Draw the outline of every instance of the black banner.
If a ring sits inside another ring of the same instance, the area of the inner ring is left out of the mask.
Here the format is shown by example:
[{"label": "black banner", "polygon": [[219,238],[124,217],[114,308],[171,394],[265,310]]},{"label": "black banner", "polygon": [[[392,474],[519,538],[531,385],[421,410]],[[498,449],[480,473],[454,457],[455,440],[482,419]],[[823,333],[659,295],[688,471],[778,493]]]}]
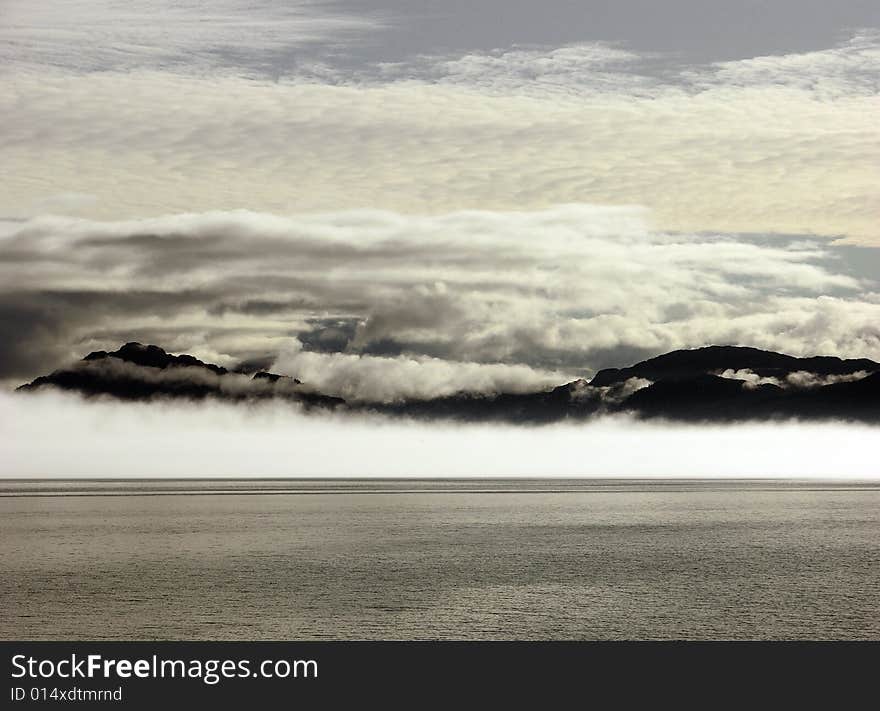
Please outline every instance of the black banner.
[{"label": "black banner", "polygon": [[741,703],[808,701],[870,703],[874,695],[872,680],[880,661],[880,645],[873,643],[751,643],[381,642],[2,642],[6,685],[2,708],[58,708],[69,704],[90,708],[292,708],[301,704],[356,702],[415,708],[440,702],[459,705],[476,702],[534,704],[544,708],[562,705],[623,704],[691,701],[711,706],[736,700]]}]

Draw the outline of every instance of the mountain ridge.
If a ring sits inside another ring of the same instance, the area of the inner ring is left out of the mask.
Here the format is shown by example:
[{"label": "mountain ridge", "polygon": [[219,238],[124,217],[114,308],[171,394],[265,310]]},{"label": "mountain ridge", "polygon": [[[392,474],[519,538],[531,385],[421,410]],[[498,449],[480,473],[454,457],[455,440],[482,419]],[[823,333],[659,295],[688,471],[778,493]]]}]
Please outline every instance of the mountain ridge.
[{"label": "mountain ridge", "polygon": [[544,391],[528,393],[459,393],[442,397],[384,402],[351,402],[320,392],[291,377],[262,370],[248,374],[203,361],[188,354],[171,355],[159,346],[128,342],[115,351],[93,351],[78,362],[22,385],[19,391],[32,391],[48,387],[78,392],[86,396],[106,396],[130,400],[161,398],[214,398],[238,400],[280,398],[323,409],[344,408],[351,411],[417,418],[541,423],[626,412],[644,418],[727,422],[757,419],[848,419],[880,423],[880,363],[867,359],[843,359],[832,356],[799,357],[743,346],[710,346],[672,351],[627,367],[602,369],[591,380],[579,379]]},{"label": "mountain ridge", "polygon": [[105,395],[126,400],[140,400],[161,397],[171,398],[180,397],[198,399],[215,396],[226,399],[264,398],[279,396],[298,401],[307,406],[333,407],[344,404],[344,400],[310,390],[297,379],[265,371],[249,374],[208,363],[188,354],[172,355],[159,346],[128,342],[115,351],[93,351],[70,367],[59,369],[19,387],[17,391],[31,391],[46,387],[78,392],[87,396]]},{"label": "mountain ridge", "polygon": [[771,377],[790,372],[804,371],[822,375],[841,375],[865,370],[872,372],[880,370],[880,364],[868,359],[843,359],[833,356],[816,356],[801,358],[777,352],[742,346],[725,346],[715,345],[698,348],[676,350],[640,362],[625,368],[610,368],[601,370],[590,380],[591,384],[599,386],[608,385],[632,377],[640,377],[655,380],[661,378],[673,378],[678,374],[689,375],[695,371],[708,372],[715,370],[750,370],[761,376]]}]

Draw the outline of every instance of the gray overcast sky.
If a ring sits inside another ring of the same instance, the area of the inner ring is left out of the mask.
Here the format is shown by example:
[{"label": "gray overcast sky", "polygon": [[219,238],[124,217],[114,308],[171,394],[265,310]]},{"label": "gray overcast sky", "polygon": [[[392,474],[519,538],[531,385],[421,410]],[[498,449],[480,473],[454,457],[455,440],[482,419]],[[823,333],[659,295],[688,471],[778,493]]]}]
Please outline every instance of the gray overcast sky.
[{"label": "gray overcast sky", "polygon": [[329,4],[340,11],[375,15],[388,20],[392,28],[380,35],[380,46],[373,46],[370,51],[376,58],[395,59],[415,53],[486,50],[517,44],[557,45],[587,41],[621,42],[636,50],[679,54],[685,62],[710,62],[807,51],[829,47],[849,35],[854,28],[880,27],[880,3],[874,0],[540,0],[345,0]]},{"label": "gray overcast sky", "polygon": [[409,59],[414,55],[479,52],[525,45],[552,47],[588,42],[618,43],[638,53],[663,53],[652,60],[657,67],[669,63],[696,64],[825,49],[848,39],[856,29],[880,28],[880,4],[874,0],[477,0],[190,0],[181,3],[168,0],[46,0],[3,0],[0,9],[0,59],[7,61],[34,60],[58,67],[114,68],[123,60],[130,66],[164,60],[198,63],[208,53],[248,69],[261,68],[275,74],[286,74],[307,59],[318,57],[340,66]]}]

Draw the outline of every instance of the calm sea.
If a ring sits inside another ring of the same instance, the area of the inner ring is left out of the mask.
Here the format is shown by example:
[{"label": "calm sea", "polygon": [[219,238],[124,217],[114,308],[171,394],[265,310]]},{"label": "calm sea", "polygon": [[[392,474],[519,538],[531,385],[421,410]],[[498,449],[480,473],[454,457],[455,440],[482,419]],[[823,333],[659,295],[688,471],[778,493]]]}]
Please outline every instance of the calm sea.
[{"label": "calm sea", "polygon": [[0,482],[0,637],[38,639],[364,639],[880,638],[880,485],[864,483],[568,480],[466,481],[187,481]]}]

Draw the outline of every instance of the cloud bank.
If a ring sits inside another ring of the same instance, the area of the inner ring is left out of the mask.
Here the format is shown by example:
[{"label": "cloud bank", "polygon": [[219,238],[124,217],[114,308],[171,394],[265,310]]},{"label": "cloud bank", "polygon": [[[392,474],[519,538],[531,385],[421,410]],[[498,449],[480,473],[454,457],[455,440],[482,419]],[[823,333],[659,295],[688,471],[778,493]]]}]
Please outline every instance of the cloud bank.
[{"label": "cloud bank", "polygon": [[352,397],[444,393],[459,381],[476,388],[521,387],[536,389],[677,348],[719,343],[750,345],[800,355],[828,354],[880,358],[880,300],[875,281],[848,272],[828,243],[800,238],[756,239],[734,235],[665,233],[651,227],[649,214],[640,208],[573,205],[532,212],[467,211],[437,216],[414,216],[377,210],[283,217],[242,211],[111,222],[46,216],[12,226],[0,240],[0,330],[0,376],[30,378],[93,350],[114,348],[133,339],[229,366],[248,359]]},{"label": "cloud bank", "polygon": [[361,37],[385,27],[381,20],[366,13],[357,14],[334,11],[330,3],[319,0],[213,0],[209,3],[172,0],[134,0],[127,2],[112,0],[51,0],[37,3],[26,0],[4,0],[3,23],[0,27],[0,60],[32,66],[62,66],[79,72],[141,69],[206,72],[227,69],[265,71],[273,63],[317,46],[327,50],[357,43]]},{"label": "cloud bank", "polygon": [[370,477],[516,477],[711,477],[877,478],[874,455],[877,433],[875,428],[847,425],[796,425],[705,427],[654,425],[623,420],[606,420],[585,424],[526,428],[507,426],[453,426],[303,416],[291,405],[258,406],[125,404],[98,401],[87,404],[75,397],[51,393],[28,396],[0,393],[0,437],[5,443],[3,477]]},{"label": "cloud bank", "polygon": [[[867,30],[828,50],[670,69],[628,49],[601,43],[410,57],[399,62],[349,65],[304,62],[271,79],[246,69],[202,71],[189,65],[104,67],[98,72],[63,61],[32,66],[18,58],[5,67],[0,109],[5,118],[0,153],[5,169],[0,215],[21,218],[43,213],[49,204],[82,216],[113,219],[239,208],[281,213],[371,208],[410,213],[443,213],[463,209],[540,209],[560,203],[640,204],[652,209],[659,229],[685,231],[811,233],[877,245],[880,150],[876,128],[880,55],[877,32]],[[63,198],[73,192],[86,198],[72,205]]]},{"label": "cloud bank", "polygon": [[523,364],[461,362],[419,355],[377,356],[347,353],[319,353],[303,350],[298,341],[283,352],[272,366],[272,370],[282,373],[297,373],[296,377],[319,392],[343,398],[348,402],[371,402],[386,403],[405,400],[421,400],[454,395],[462,392],[488,394],[507,393],[526,393],[546,390],[572,379],[566,373],[539,370]]}]

